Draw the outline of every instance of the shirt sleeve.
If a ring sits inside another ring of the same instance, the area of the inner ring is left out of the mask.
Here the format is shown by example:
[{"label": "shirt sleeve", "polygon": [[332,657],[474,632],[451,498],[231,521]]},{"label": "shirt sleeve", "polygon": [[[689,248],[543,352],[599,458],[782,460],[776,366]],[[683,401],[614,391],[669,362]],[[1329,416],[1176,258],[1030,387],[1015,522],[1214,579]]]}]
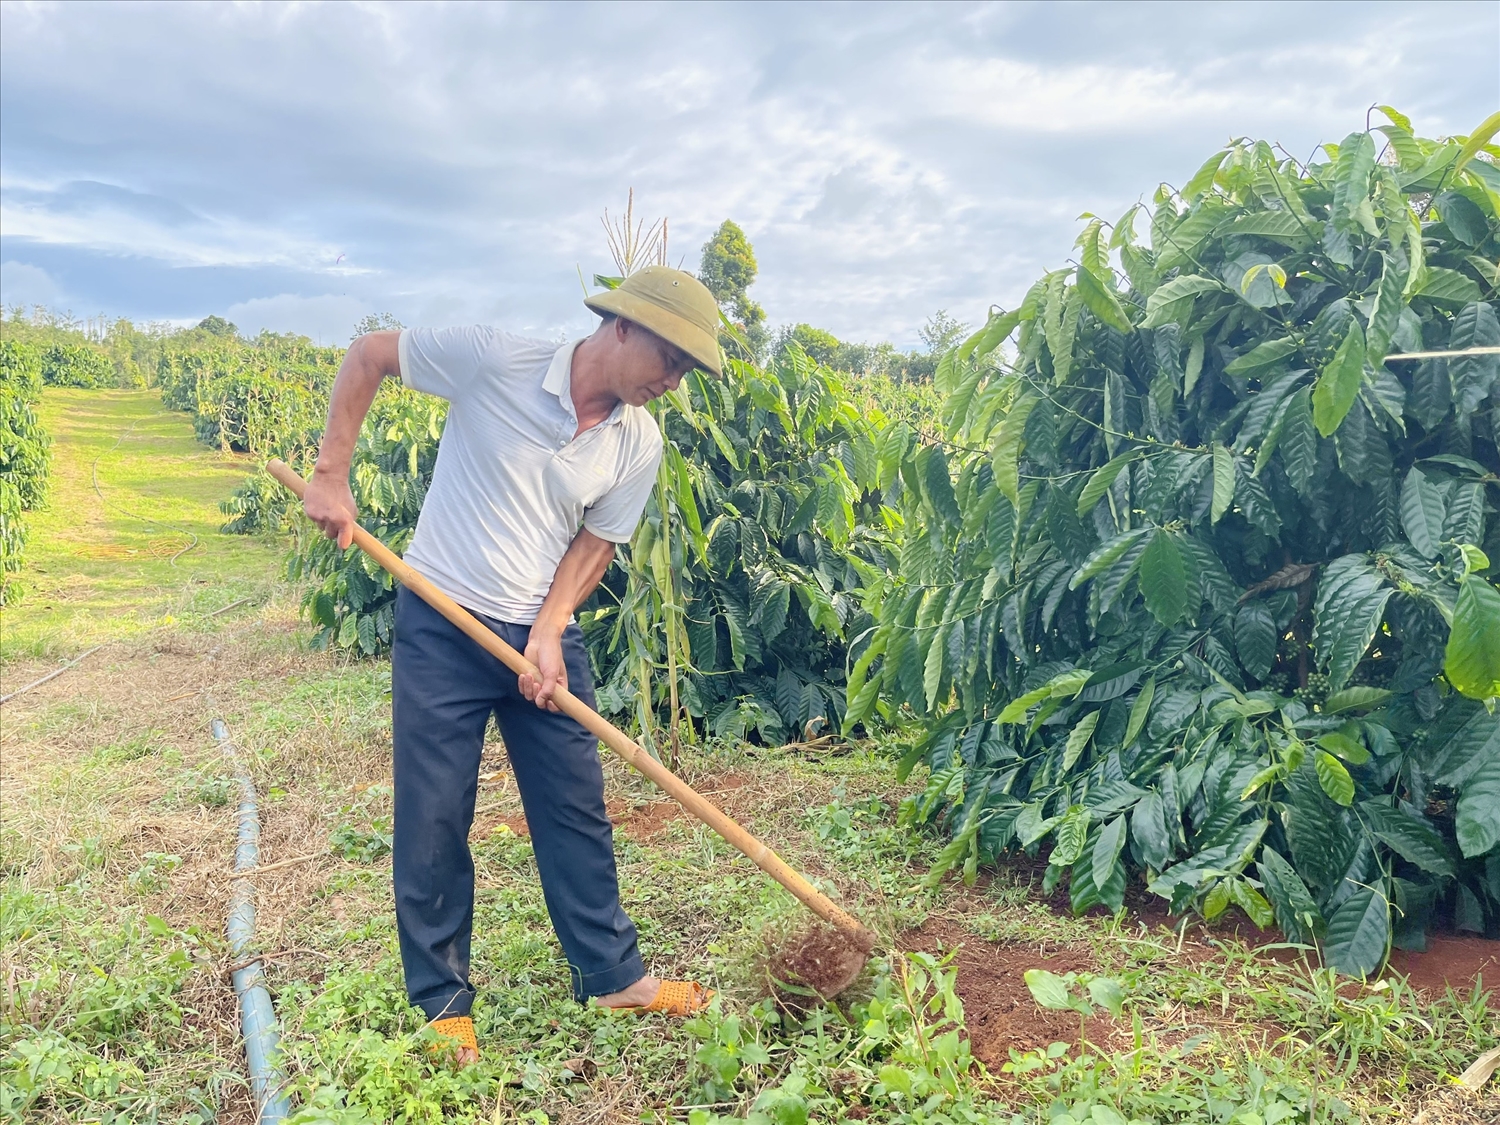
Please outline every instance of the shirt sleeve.
[{"label": "shirt sleeve", "polygon": [[654,421],[647,420],[639,453],[614,486],[585,511],[583,522],[586,529],[600,538],[615,543],[627,542],[633,536],[655,482],[663,450],[662,438]]},{"label": "shirt sleeve", "polygon": [[495,341],[495,330],[485,326],[464,326],[438,329],[426,328],[403,329],[399,337],[398,352],[401,379],[406,387],[441,397],[450,401],[458,401],[476,384],[482,372],[492,377],[502,372],[485,372],[486,368],[494,365],[492,345]]}]

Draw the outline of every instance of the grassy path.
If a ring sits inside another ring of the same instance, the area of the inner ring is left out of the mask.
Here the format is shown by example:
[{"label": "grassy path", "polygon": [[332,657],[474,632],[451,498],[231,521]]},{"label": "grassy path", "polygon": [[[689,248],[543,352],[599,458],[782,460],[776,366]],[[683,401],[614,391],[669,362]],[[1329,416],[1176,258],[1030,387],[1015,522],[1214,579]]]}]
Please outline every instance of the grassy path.
[{"label": "grassy path", "polygon": [[252,458],[210,450],[195,441],[189,417],[163,409],[156,391],[93,391],[49,388],[38,412],[54,443],[48,506],[32,515],[22,600],[4,609],[0,663],[71,654],[104,640],[133,636],[178,619],[205,614],[239,597],[266,597],[272,587],[279,548],[261,539],[221,534],[219,504],[256,466]]},{"label": "grassy path", "polygon": [[[55,392],[43,404],[56,437],[53,506],[34,523],[28,598],[5,614],[4,678],[15,684],[88,644],[108,642],[98,655],[0,712],[0,1121],[250,1125],[223,931],[233,847],[235,784],[207,728],[224,717],[261,793],[263,872],[257,878],[258,936],[285,1031],[286,1064],[303,1125],[715,1122],[750,1118],[764,1125],[843,1121],[1084,1125],[1396,1122],[1469,1125],[1500,1118],[1500,1099],[1460,1095],[1442,1082],[1500,1039],[1500,1023],[1480,995],[1418,996],[1398,980],[1366,988],[1311,972],[1292,955],[1256,955],[1228,929],[1165,929],[1159,917],[1069,917],[1039,900],[1040,861],[987,873],[976,887],[919,885],[942,843],[897,826],[898,801],[926,778],[897,785],[887,749],[838,746],[822,757],[724,742],[689,753],[686,776],[884,934],[887,948],[845,1003],[793,1019],[764,1002],[763,936],[801,920],[795,904],[743,859],[612,759],[605,769],[624,899],[653,972],[702,978],[721,990],[721,1007],[688,1027],[575,1006],[539,887],[519,798],[499,741],[487,745],[473,833],[477,894],[473,955],[482,1064],[457,1072],[430,1054],[421,1019],[404,1002],[390,891],[389,664],[308,652],[276,544],[219,535],[217,503],[242,480],[247,462],[198,447],[183,416],[164,413],[150,393]],[[1054,972],[1080,996],[1094,975],[1120,984],[1121,1015],[1039,1009],[1023,978],[1032,968]],[[170,564],[183,540],[120,509],[199,535],[199,547]],[[946,967],[914,962],[895,949],[956,956]],[[247,595],[253,602],[219,617],[207,613]]]}]

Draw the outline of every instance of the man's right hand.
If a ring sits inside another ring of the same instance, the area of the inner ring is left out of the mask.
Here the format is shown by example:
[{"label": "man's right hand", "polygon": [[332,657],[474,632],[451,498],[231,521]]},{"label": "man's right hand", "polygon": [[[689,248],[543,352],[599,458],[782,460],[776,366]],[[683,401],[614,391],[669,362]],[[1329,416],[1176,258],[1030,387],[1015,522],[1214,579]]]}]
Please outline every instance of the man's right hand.
[{"label": "man's right hand", "polygon": [[357,515],[357,508],[348,481],[347,472],[341,476],[315,469],[305,491],[303,501],[304,513],[330,538],[336,540],[340,549],[346,549],[351,544]]},{"label": "man's right hand", "polygon": [[349,467],[361,426],[368,413],[382,378],[399,376],[399,331],[380,331],[359,336],[347,350],[332,388],[328,417],[316,466],[303,496],[304,513],[330,538],[335,539],[341,549],[347,549],[352,541],[358,511],[349,484]]}]

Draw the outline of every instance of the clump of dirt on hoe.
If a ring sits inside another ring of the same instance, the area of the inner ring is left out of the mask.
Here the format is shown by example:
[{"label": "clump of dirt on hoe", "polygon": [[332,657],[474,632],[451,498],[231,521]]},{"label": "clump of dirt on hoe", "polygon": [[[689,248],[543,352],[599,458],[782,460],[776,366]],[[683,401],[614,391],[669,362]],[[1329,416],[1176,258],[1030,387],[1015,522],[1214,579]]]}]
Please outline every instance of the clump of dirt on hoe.
[{"label": "clump of dirt on hoe", "polygon": [[842,993],[855,983],[863,971],[873,947],[873,936],[865,941],[829,926],[815,922],[777,940],[768,936],[763,970],[768,991],[781,1008],[794,1012],[803,1012]]}]

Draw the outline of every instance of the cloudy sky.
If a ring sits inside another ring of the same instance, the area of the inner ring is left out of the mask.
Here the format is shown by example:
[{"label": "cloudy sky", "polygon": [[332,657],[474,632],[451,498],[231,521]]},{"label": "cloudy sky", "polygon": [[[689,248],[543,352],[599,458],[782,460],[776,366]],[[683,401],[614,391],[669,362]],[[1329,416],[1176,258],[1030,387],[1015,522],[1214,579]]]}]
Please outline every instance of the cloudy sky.
[{"label": "cloudy sky", "polygon": [[916,344],[918,327],[938,307],[974,323],[991,303],[1013,303],[1037,274],[1069,256],[1081,211],[1113,218],[1164,180],[1180,184],[1230,136],[1264,136],[1300,156],[1363,125],[1372,104],[1394,104],[1427,136],[1466,132],[1500,105],[1500,3],[844,4],[53,4],[5,0],[0,14],[0,301],[151,320],[226,315],[244,330],[293,330],[341,343],[362,314],[389,311],[408,324],[485,320],[549,337],[589,327],[578,278],[610,267],[599,214],[619,209],[634,186],[638,213],[670,217],[670,257],[694,270],[703,241],[726,216],[744,227],[761,263],[755,295],[774,325],[806,320],[847,339]]}]

